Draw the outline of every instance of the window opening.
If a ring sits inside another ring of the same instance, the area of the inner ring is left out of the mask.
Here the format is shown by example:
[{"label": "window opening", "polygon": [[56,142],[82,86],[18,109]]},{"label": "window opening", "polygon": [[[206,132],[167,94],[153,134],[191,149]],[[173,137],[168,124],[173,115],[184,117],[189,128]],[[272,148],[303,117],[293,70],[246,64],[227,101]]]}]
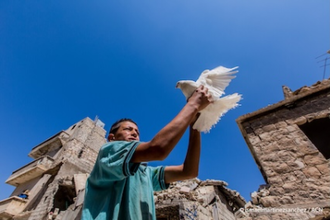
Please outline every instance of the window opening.
[{"label": "window opening", "polygon": [[60,185],[54,197],[53,209],[55,210],[57,207],[59,210],[60,211],[65,211],[70,205],[74,203],[74,199],[76,196],[75,188],[74,185]]},{"label": "window opening", "polygon": [[84,151],[82,150],[81,150],[78,155],[78,158],[82,158],[81,157]]},{"label": "window opening", "polygon": [[316,119],[310,122],[308,122],[298,127],[300,127],[300,128],[315,146],[323,155],[326,159],[330,159],[330,118],[323,118],[319,119]]},{"label": "window opening", "polygon": [[56,148],[51,149],[45,154],[51,157],[54,157],[59,151],[62,147],[62,145]]}]

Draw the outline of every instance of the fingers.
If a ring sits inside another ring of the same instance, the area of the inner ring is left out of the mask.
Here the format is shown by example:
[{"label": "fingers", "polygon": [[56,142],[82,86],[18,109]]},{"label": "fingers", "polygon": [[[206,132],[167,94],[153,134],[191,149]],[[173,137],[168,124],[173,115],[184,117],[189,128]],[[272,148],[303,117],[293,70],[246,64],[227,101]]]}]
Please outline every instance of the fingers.
[{"label": "fingers", "polygon": [[196,90],[195,92],[201,92],[202,94],[202,95],[206,96],[209,101],[212,102],[213,98],[212,100],[212,97],[210,93],[208,93],[209,89],[203,85],[200,85]]},{"label": "fingers", "polygon": [[202,85],[195,90],[195,92],[188,98],[187,102],[191,103],[193,105],[200,111],[206,107],[211,103],[213,102],[213,100],[212,96],[209,92],[209,90],[206,86]]},{"label": "fingers", "polygon": [[206,94],[208,94],[208,88],[203,85],[201,85],[194,91],[196,92],[200,92]]},{"label": "fingers", "polygon": [[208,88],[206,87],[204,87],[204,85],[201,86],[203,91],[204,89],[206,94],[208,93]]},{"label": "fingers", "polygon": [[208,91],[208,88],[203,85],[200,85],[198,88],[198,89]]},{"label": "fingers", "polygon": [[208,93],[208,88],[203,85],[200,85],[194,92],[194,93],[193,93],[187,98],[187,102],[194,94],[195,93],[198,93],[196,94],[200,93],[204,96],[205,94],[205,97]]}]

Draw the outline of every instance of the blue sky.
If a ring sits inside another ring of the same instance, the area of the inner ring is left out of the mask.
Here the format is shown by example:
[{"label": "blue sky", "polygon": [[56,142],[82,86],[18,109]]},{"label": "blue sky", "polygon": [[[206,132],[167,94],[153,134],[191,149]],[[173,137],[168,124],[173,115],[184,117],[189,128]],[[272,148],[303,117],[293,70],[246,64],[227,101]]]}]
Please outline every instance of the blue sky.
[{"label": "blue sky", "polygon": [[[104,123],[107,130],[116,119],[124,117],[132,118],[139,124],[142,140],[148,141],[179,112],[185,103],[185,97],[175,87],[176,81],[184,79],[196,80],[201,72],[221,65],[227,67],[239,66],[239,73],[226,90],[226,94],[237,92],[243,95],[241,106],[228,112],[210,133],[202,135],[202,151],[199,178],[224,180],[229,183],[228,187],[241,193],[246,200],[250,200],[250,193],[257,190],[264,181],[235,122],[238,117],[283,100],[282,85],[286,85],[295,90],[305,85],[310,86],[323,78],[323,69],[318,61],[327,57],[316,58],[330,49],[330,2],[326,0],[274,0],[264,1],[260,0],[242,1],[217,0],[199,1],[194,0],[166,1],[127,0],[123,1],[60,1],[0,1],[0,145],[1,149],[0,160],[0,200],[8,197],[15,188],[5,183],[11,172],[32,161],[27,155],[32,148],[56,133],[87,117],[94,119],[97,114]],[[183,163],[188,138],[186,134],[176,148],[166,160],[151,165],[174,165]],[[330,66],[324,77],[329,78]]]}]

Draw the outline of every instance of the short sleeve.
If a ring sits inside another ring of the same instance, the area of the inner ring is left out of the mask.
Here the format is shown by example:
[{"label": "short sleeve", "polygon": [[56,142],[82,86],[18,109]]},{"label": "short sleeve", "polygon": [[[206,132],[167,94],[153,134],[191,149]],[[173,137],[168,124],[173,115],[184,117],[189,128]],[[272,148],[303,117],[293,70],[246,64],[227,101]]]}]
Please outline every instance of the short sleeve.
[{"label": "short sleeve", "polygon": [[110,181],[116,181],[121,180],[129,176],[134,174],[137,170],[140,164],[141,163],[129,163],[136,149],[140,142],[132,141],[134,142],[119,141],[115,141],[107,143],[101,147],[98,157],[93,170],[90,175],[90,179],[96,181],[100,184],[104,183],[105,184]]},{"label": "short sleeve", "polygon": [[153,167],[149,167],[149,166],[147,167],[151,180],[152,180],[153,190],[155,191],[159,191],[167,189],[169,186],[169,184],[166,184],[165,181],[165,167],[163,166]]}]

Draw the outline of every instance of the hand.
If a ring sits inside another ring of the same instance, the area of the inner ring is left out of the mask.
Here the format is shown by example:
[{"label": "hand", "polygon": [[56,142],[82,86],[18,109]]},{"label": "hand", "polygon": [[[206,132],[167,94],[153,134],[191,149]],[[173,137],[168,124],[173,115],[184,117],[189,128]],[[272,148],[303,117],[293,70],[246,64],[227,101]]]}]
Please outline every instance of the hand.
[{"label": "hand", "polygon": [[208,93],[208,89],[202,85],[201,84],[195,91],[188,99],[188,103],[192,104],[194,106],[200,111],[204,109],[206,107],[211,103],[213,102],[212,99],[211,95]]}]

